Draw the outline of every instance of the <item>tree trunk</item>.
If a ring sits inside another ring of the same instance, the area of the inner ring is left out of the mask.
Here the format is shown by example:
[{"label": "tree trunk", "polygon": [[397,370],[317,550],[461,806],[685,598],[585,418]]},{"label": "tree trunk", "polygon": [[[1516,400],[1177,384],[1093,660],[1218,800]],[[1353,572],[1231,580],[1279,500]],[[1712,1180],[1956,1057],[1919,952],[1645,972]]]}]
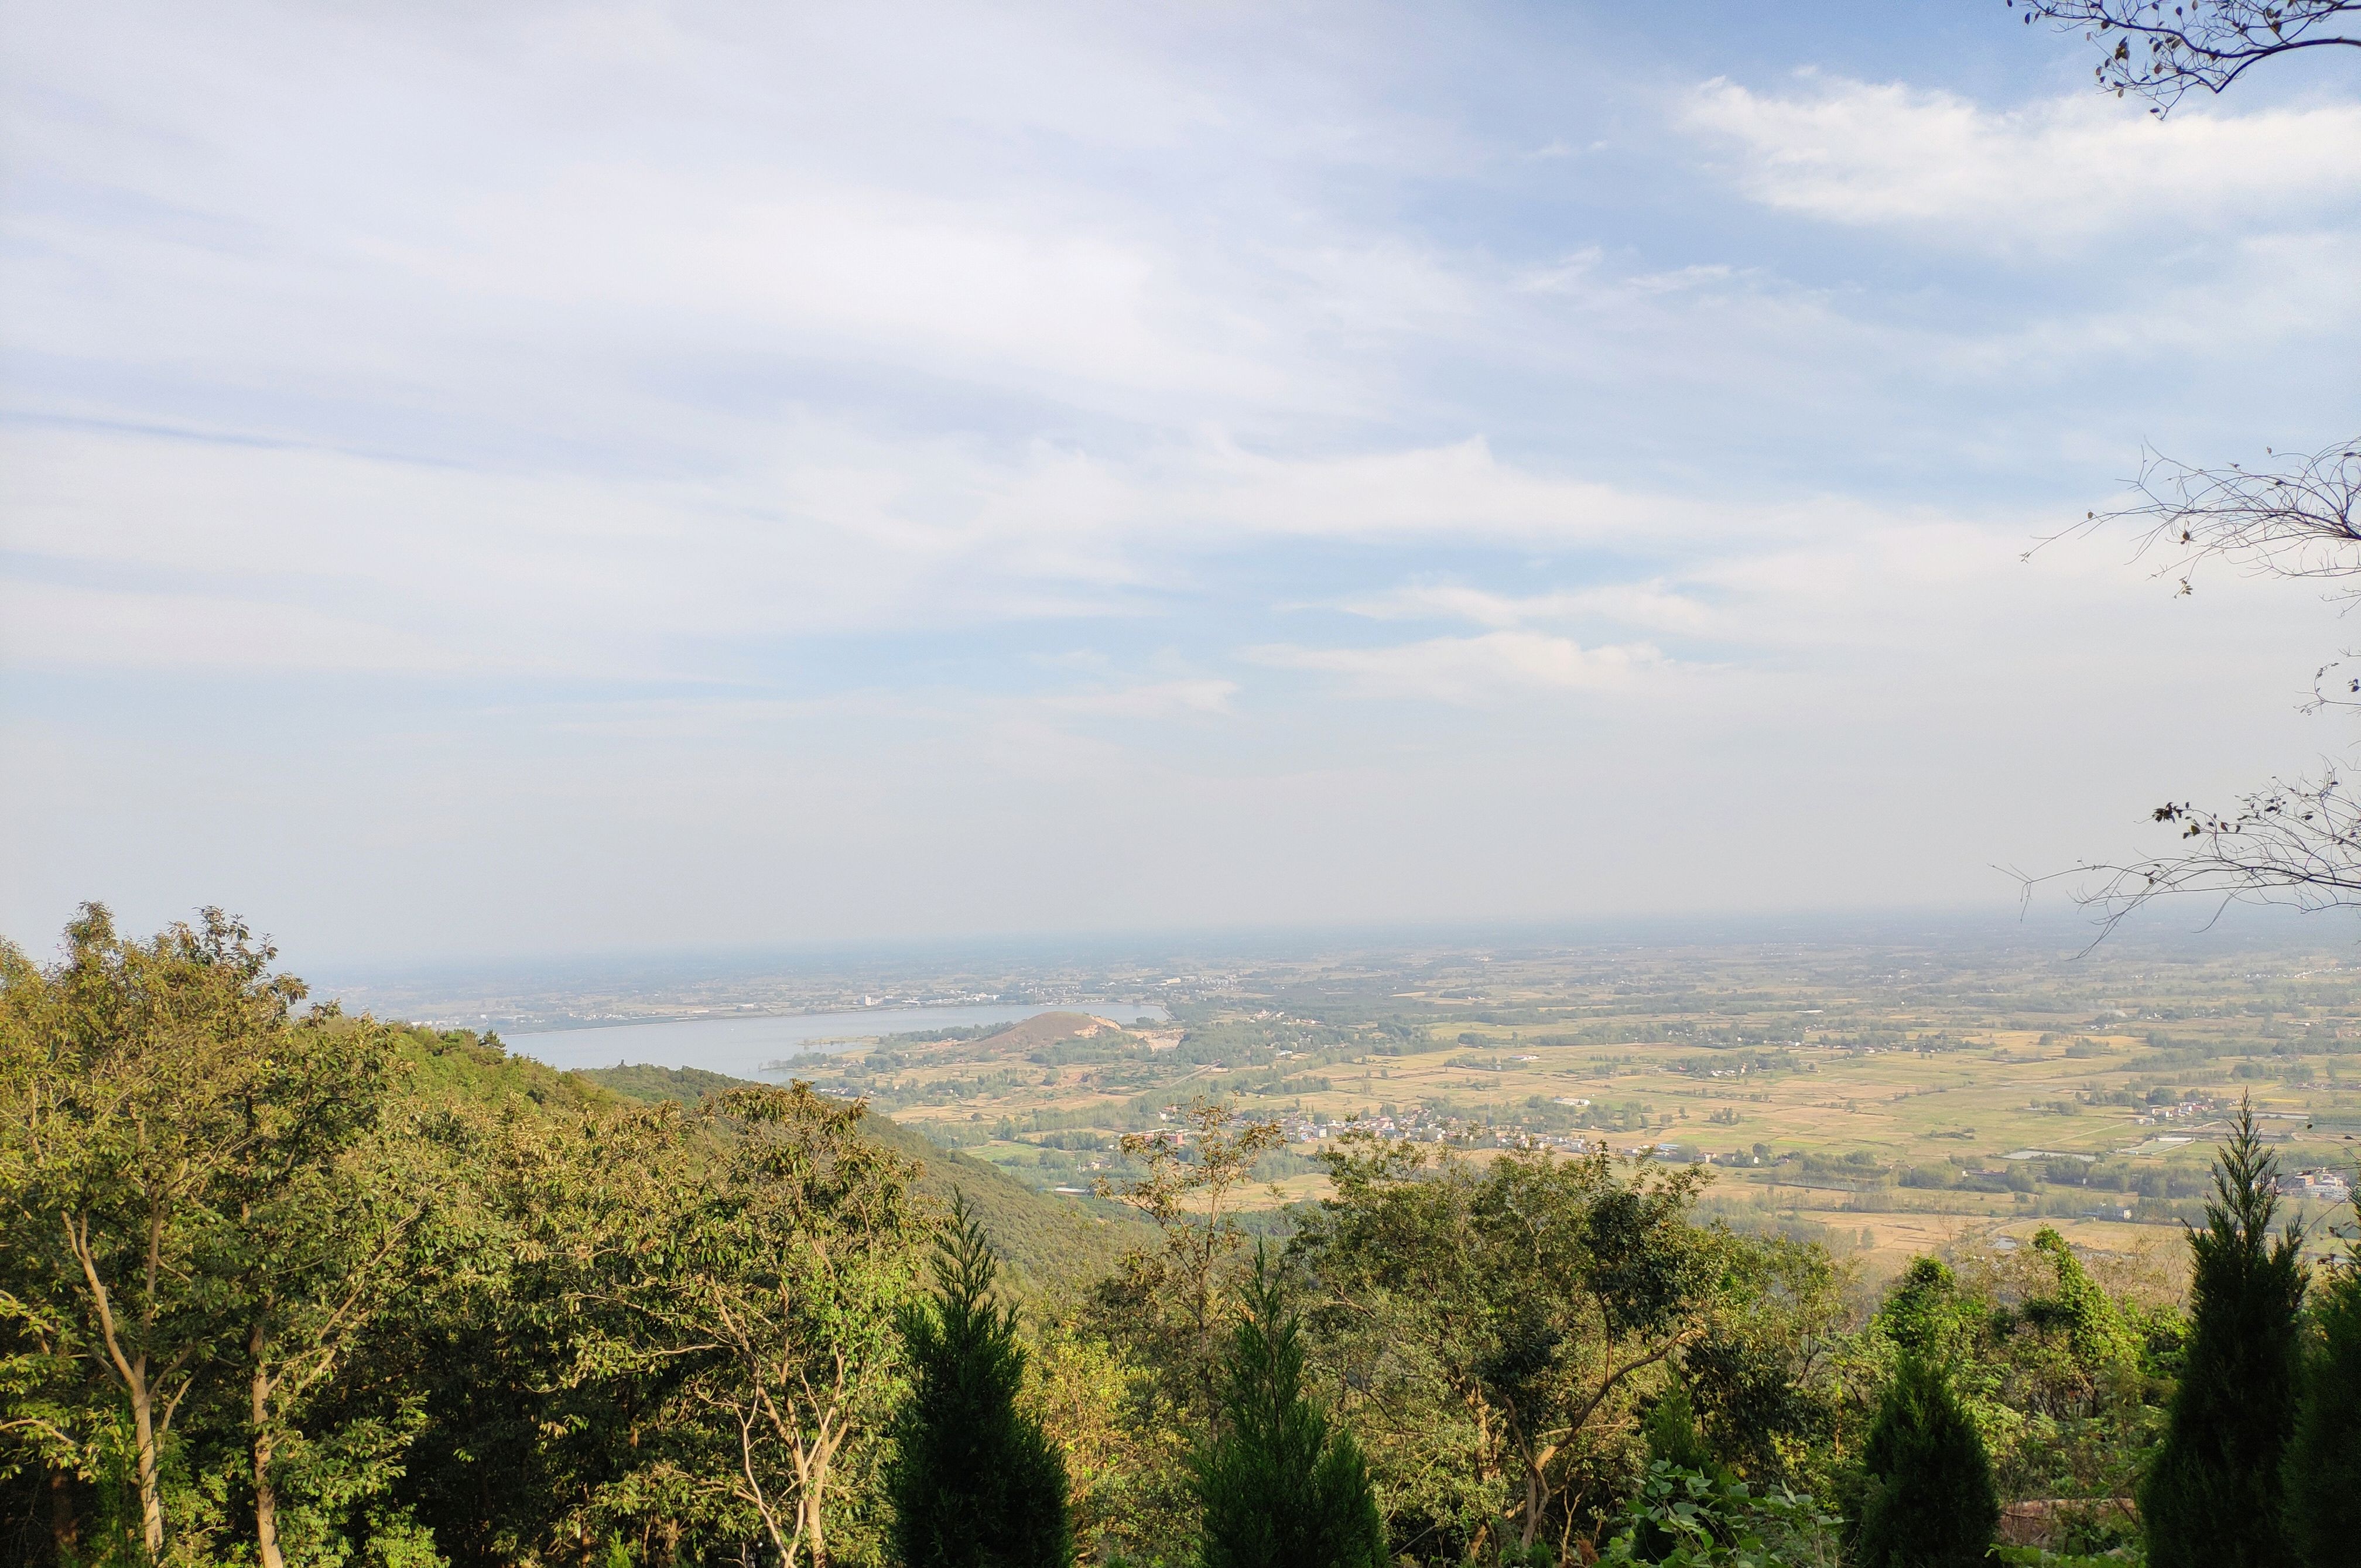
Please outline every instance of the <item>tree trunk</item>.
[{"label": "tree trunk", "polygon": [[805,1519],[805,1532],[812,1568],[829,1568],[823,1536],[821,1507],[827,1472],[827,1457],[813,1467],[810,1480],[801,1500]]},{"label": "tree trunk", "polygon": [[152,1393],[146,1377],[146,1359],[144,1355],[132,1363],[126,1382],[135,1424],[137,1469],[141,1508],[143,1544],[149,1563],[159,1562],[163,1556],[165,1537],[164,1518],[160,1491],[160,1461]]},{"label": "tree trunk", "polygon": [[825,1551],[818,1496],[816,1489],[804,1499],[805,1524],[806,1535],[812,1568],[827,1568],[828,1562]]},{"label": "tree trunk", "polygon": [[[144,1346],[136,1359],[128,1354],[118,1334],[110,1294],[101,1277],[89,1239],[90,1219],[86,1212],[60,1215],[68,1245],[80,1264],[109,1360],[126,1391],[135,1422],[137,1472],[141,1505],[143,1542],[148,1562],[160,1561],[164,1541],[164,1523],[160,1495],[159,1464],[152,1391],[147,1379],[148,1359]],[[148,1247],[148,1328],[153,1326],[154,1285],[162,1221],[151,1214]]]},{"label": "tree trunk", "polygon": [[50,1516],[50,1530],[54,1556],[60,1568],[80,1559],[79,1522],[72,1493],[72,1476],[64,1469],[53,1469],[49,1473],[48,1485]]},{"label": "tree trunk", "polygon": [[249,1338],[252,1465],[258,1554],[260,1568],[285,1568],[277,1533],[275,1486],[269,1473],[273,1453],[269,1410],[268,1341],[264,1322],[258,1316],[252,1326]]}]

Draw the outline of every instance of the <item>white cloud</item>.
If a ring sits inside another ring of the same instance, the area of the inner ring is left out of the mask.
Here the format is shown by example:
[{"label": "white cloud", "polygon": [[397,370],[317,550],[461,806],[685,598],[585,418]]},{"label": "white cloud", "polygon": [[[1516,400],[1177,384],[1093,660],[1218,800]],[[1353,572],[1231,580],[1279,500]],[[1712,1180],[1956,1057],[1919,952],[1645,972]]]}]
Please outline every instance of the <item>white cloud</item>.
[{"label": "white cloud", "polygon": [[[1851,83],[1663,94],[1663,63],[1511,10],[1436,36],[1425,13],[1381,6],[1338,28],[1287,8],[862,7],[568,0],[552,8],[0,5],[0,288],[8,352],[0,459],[0,806],[42,828],[1,849],[0,917],[138,888],[165,911],[219,898],[381,940],[671,942],[905,927],[1492,911],[1731,896],[1829,899],[1973,893],[1997,852],[1925,823],[1973,821],[2012,858],[2118,774],[2146,779],[2216,711],[2236,715],[2222,770],[2273,759],[2268,693],[2336,640],[2288,611],[2167,599],[2103,548],[2016,561],[2048,518],[2080,516],[2145,437],[2194,455],[2256,451],[2345,399],[2361,276],[2351,267],[2347,110],[2148,124],[2103,102],[2000,112],[1930,92]],[[1974,247],[2091,242],[2073,267],[1894,269],[1882,236],[1895,231]],[[1692,837],[1734,776],[1808,849],[1807,883],[1783,882],[1750,815],[1710,848]],[[2175,209],[2241,223],[2174,248],[2137,225]],[[323,675],[300,738],[276,700],[291,670]],[[247,833],[248,826],[346,856],[323,876]],[[1270,608],[1310,603],[1369,618],[1310,632]],[[1827,38],[1817,18],[1782,31],[1795,61]]]},{"label": "white cloud", "polygon": [[1224,443],[1204,454],[1195,473],[1155,508],[1176,522],[1192,516],[1244,533],[1381,540],[1389,536],[1571,542],[1712,526],[1712,510],[1687,499],[1644,494],[1609,484],[1543,473],[1496,458],[1488,441],[1479,436],[1449,444],[1336,455],[1262,456]]},{"label": "white cloud", "polygon": [[1376,698],[1409,698],[1479,705],[1544,694],[1608,689],[1625,685],[1636,671],[1663,663],[1662,654],[1650,644],[1636,643],[1585,648],[1569,639],[1528,631],[1499,631],[1469,638],[1444,638],[1377,649],[1314,649],[1276,644],[1249,650],[1247,657],[1267,666],[1326,673],[1341,677],[1355,695]]},{"label": "white cloud", "polygon": [[1401,587],[1384,594],[1346,601],[1339,607],[1352,613],[1380,620],[1457,619],[1503,630],[1528,624],[1594,617],[1669,632],[1699,633],[1711,628],[1713,610],[1697,599],[1668,589],[1662,582],[1649,582],[1521,596],[1499,594],[1461,585],[1422,584]]},{"label": "white cloud", "polygon": [[[1276,540],[1553,543],[1811,533],[1825,521],[1738,512],[1535,473],[1498,460],[1483,441],[1341,457],[1258,455],[1217,439],[1116,458],[1045,447],[996,455],[948,440],[884,440],[818,423],[785,428],[757,466],[698,483],[456,469],[324,451],[33,425],[0,434],[9,548],[43,565],[41,572],[7,577],[19,627],[121,626],[104,640],[39,636],[43,664],[176,667],[197,647],[217,664],[520,673],[730,676],[752,644],[851,631],[1138,615],[1171,597],[1174,562],[1208,562]],[[1662,630],[1694,630],[1700,609],[1642,585],[1524,602],[1457,598],[1435,607],[1493,626],[1588,613]],[[107,578],[106,591],[52,584]]]},{"label": "white cloud", "polygon": [[1928,231],[1962,248],[2056,250],[2128,226],[2207,225],[2235,217],[2282,228],[2312,225],[2361,192],[2361,104],[2227,115],[2189,107],[2162,121],[2086,92],[2001,112],[1949,93],[1832,78],[1789,96],[1765,95],[1723,79],[1707,83],[1690,98],[1681,116],[1689,128],[1735,146],[1739,183],[1757,202],[1846,225]]}]

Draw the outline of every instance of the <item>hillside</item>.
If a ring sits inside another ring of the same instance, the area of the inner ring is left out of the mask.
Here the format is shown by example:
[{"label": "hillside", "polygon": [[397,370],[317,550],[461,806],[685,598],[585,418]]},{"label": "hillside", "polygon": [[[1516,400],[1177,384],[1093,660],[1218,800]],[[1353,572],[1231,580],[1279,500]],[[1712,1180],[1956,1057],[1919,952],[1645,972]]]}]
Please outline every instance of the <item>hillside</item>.
[{"label": "hillside", "polygon": [[557,1070],[532,1058],[510,1055],[496,1040],[467,1030],[439,1031],[421,1025],[397,1025],[396,1048],[410,1069],[415,1087],[433,1097],[507,1109],[522,1103],[572,1111],[612,1102],[615,1092],[577,1074]]},{"label": "hillside", "polygon": [[[1106,1273],[1123,1250],[1152,1238],[1150,1228],[1109,1203],[1082,1203],[1036,1193],[984,1161],[938,1146],[918,1132],[873,1111],[867,1124],[877,1140],[920,1165],[917,1191],[939,1203],[949,1204],[955,1189],[965,1193],[1008,1264],[1014,1285],[1026,1294],[1074,1290]],[[745,1081],[702,1069],[628,1066],[561,1074],[626,1098],[646,1102],[671,1100],[693,1105],[707,1094]]]}]

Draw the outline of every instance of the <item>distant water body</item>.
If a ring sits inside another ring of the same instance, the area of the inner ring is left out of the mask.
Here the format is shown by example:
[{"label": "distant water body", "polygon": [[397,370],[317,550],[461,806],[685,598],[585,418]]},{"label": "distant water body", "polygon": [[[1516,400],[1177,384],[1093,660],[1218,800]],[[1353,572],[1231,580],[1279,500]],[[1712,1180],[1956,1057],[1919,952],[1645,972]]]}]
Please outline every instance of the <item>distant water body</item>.
[{"label": "distant water body", "polygon": [[510,1051],[565,1070],[626,1064],[701,1069],[743,1078],[763,1077],[769,1065],[805,1051],[837,1052],[886,1035],[1012,1023],[1052,1011],[1088,1011],[1128,1025],[1137,1017],[1166,1018],[1166,1010],[1154,1004],[1083,1003],[1063,1009],[1027,1003],[890,1008],[774,1016],[729,1016],[513,1034],[502,1036]]}]

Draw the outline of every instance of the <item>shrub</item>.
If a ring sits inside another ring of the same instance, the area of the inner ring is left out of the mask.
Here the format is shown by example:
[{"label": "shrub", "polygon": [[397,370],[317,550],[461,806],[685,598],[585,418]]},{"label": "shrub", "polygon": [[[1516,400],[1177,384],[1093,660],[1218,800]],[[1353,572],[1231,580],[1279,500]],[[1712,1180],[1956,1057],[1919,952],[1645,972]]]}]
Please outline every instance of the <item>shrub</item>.
[{"label": "shrub", "polygon": [[1883,1399],[1862,1455],[1865,1478],[1850,1560],[1860,1568],[1963,1568],[1984,1560],[1993,1542],[1999,1509],[1989,1456],[1938,1363],[1925,1355],[1906,1353]]},{"label": "shrub", "polygon": [[1598,1562],[1617,1567],[1647,1563],[1658,1568],[1832,1568],[1837,1560],[1836,1519],[1813,1499],[1781,1489],[1754,1494],[1742,1481],[1687,1471],[1658,1460],[1652,1467]]}]

